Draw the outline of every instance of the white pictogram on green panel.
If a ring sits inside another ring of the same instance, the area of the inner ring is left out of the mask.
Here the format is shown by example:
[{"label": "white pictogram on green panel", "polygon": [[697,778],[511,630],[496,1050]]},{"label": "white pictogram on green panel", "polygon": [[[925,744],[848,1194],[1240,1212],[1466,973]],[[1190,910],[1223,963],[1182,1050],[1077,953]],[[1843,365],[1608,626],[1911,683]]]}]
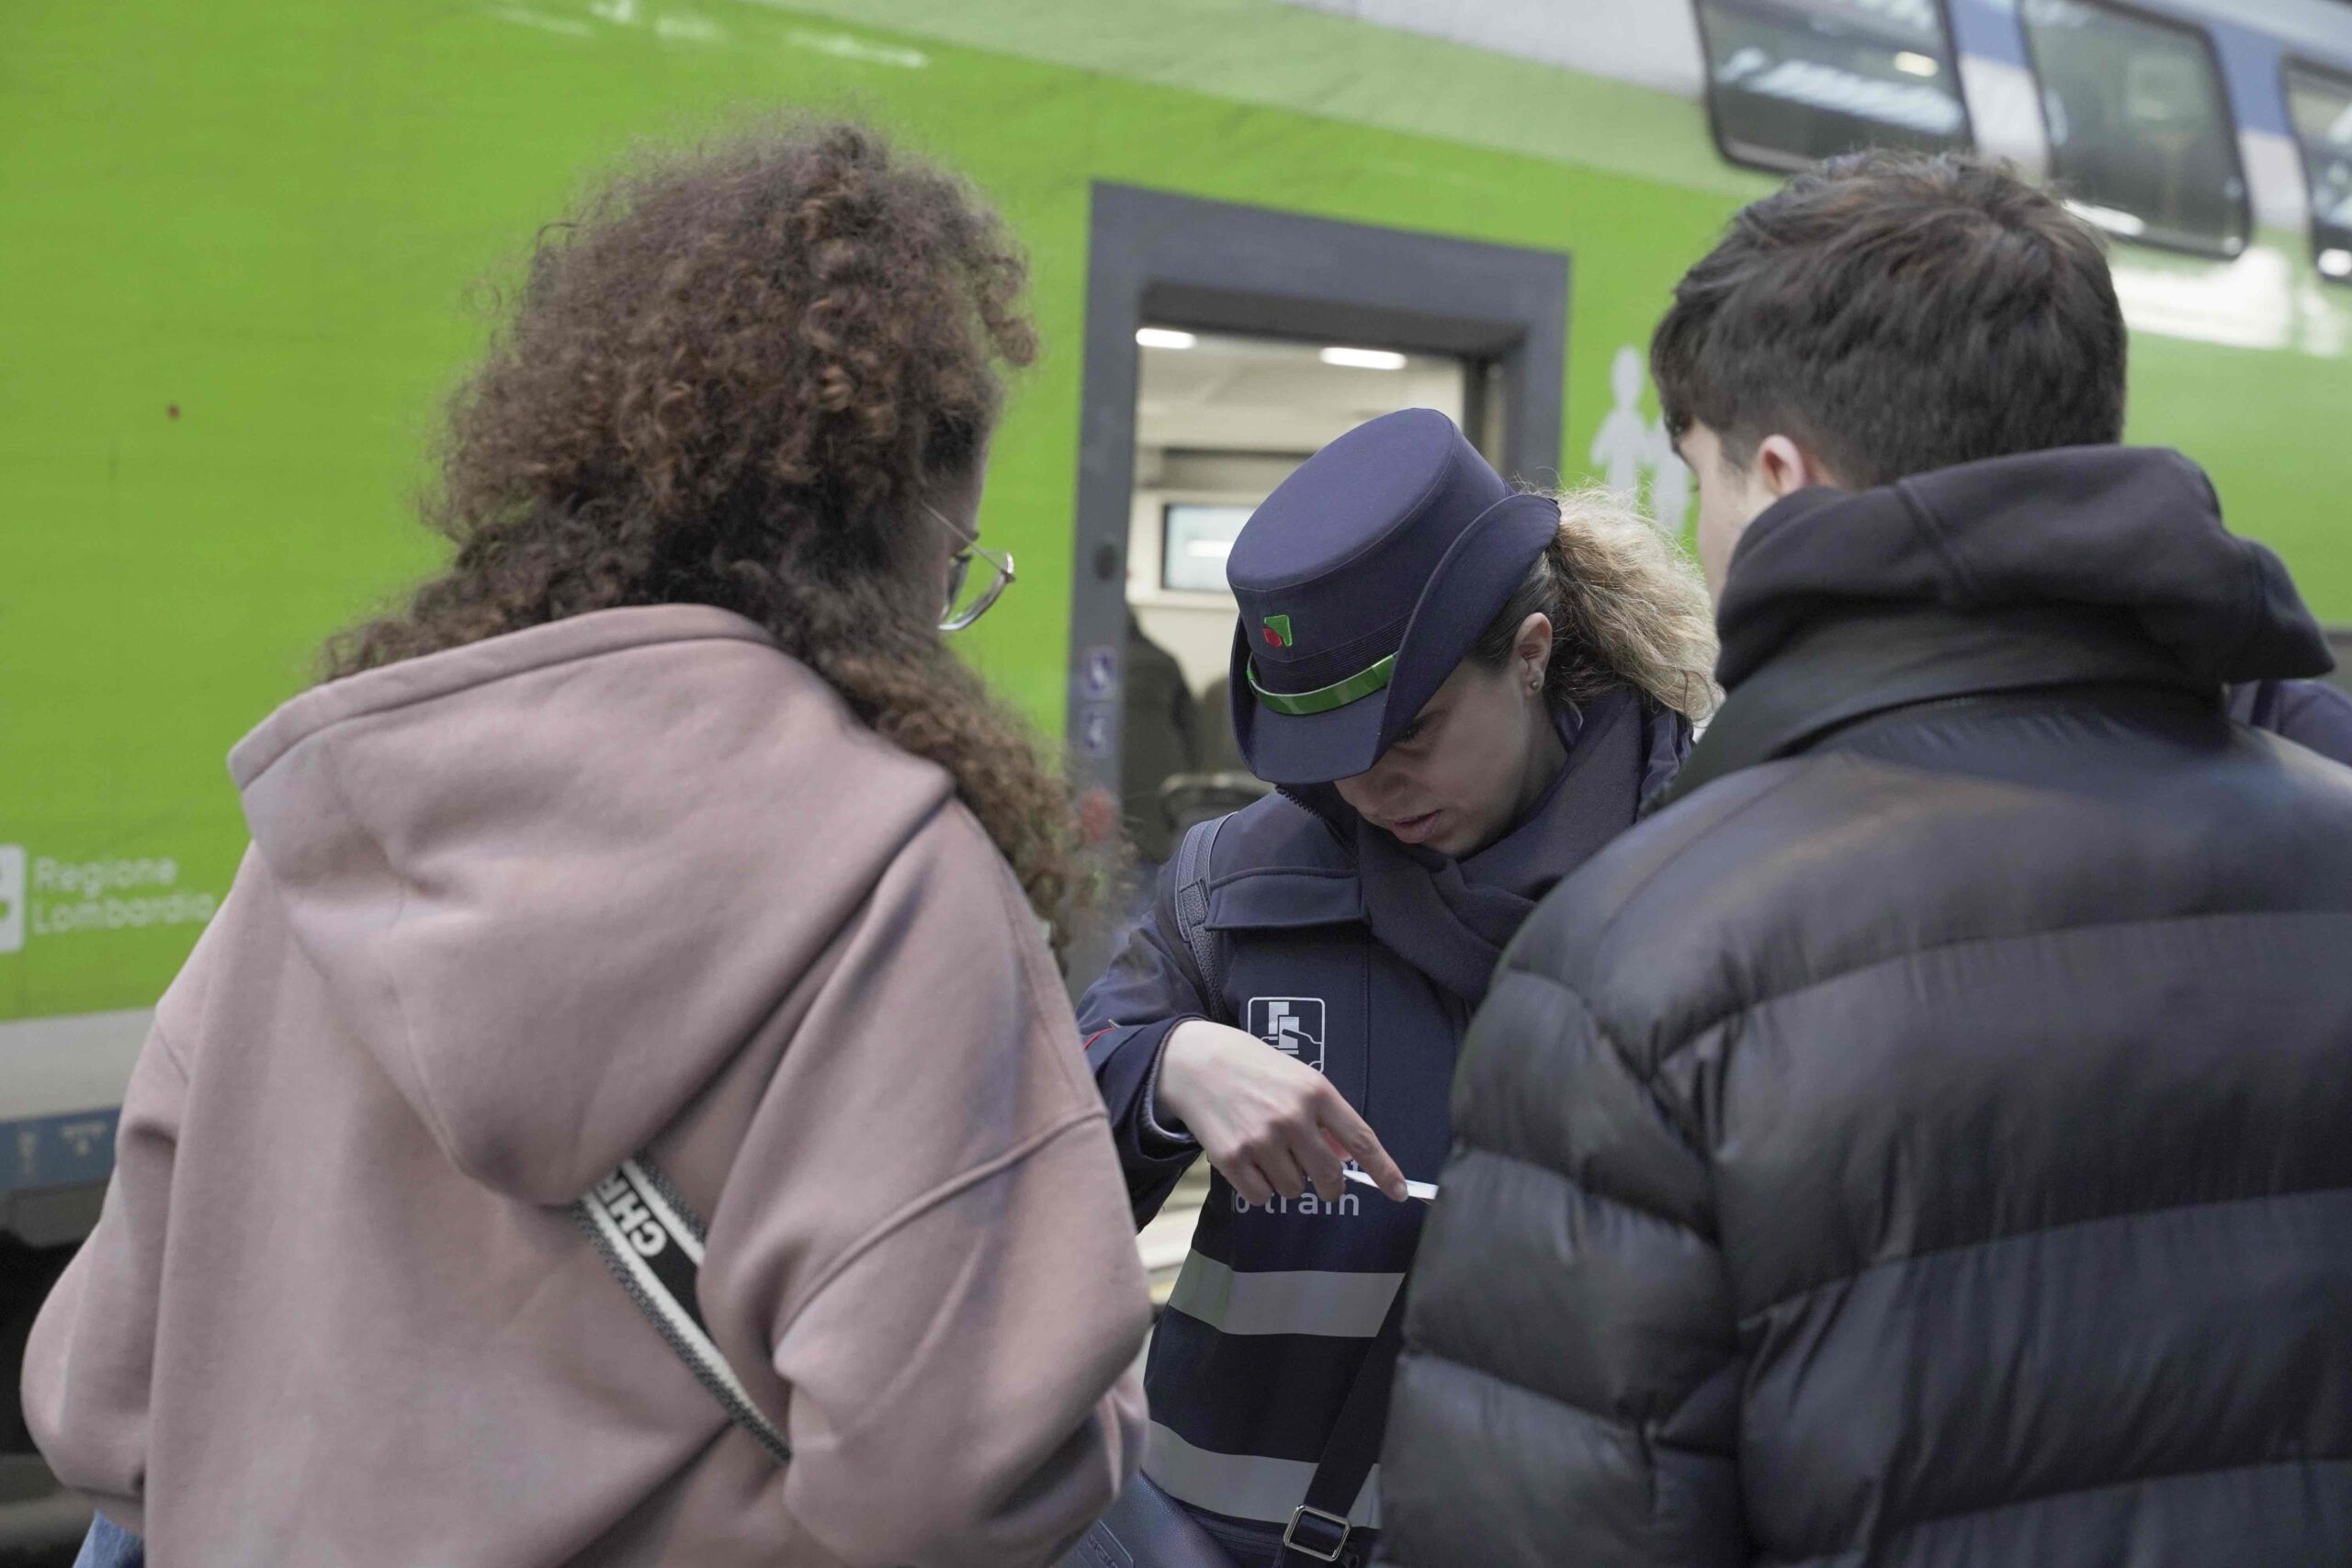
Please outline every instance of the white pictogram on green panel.
[{"label": "white pictogram on green panel", "polygon": [[1647,513],[1660,531],[1678,538],[1684,528],[1691,493],[1690,474],[1676,452],[1663,419],[1645,421],[1639,407],[1649,380],[1640,350],[1629,345],[1619,349],[1612,365],[1611,382],[1614,405],[1603,420],[1589,455],[1608,486],[1639,501],[1645,475],[1648,482]]}]

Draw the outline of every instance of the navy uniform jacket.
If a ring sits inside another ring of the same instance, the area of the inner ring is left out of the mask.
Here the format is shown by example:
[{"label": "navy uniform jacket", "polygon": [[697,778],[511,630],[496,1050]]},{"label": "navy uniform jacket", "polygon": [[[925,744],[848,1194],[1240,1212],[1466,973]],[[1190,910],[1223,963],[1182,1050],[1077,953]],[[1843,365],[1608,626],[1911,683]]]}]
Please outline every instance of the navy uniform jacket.
[{"label": "navy uniform jacket", "polygon": [[[1153,1120],[1149,1092],[1164,1041],[1177,1022],[1200,1017],[1240,1027],[1327,1073],[1411,1179],[1434,1180],[1450,1147],[1446,1100],[1467,1009],[1371,937],[1350,849],[1318,816],[1278,795],[1229,818],[1214,846],[1208,924],[1226,947],[1224,994],[1206,998],[1173,919],[1173,867],[1163,868],[1151,915],[1080,1007],[1088,1055],[1106,1101],[1139,1225],[1155,1213],[1200,1150],[1190,1139],[1170,1137]],[[1269,1209],[1246,1205],[1216,1174],[1188,1261],[1154,1337],[1148,1376],[1154,1426],[1146,1470],[1166,1490],[1210,1517],[1279,1526],[1302,1497],[1334,1417],[1413,1256],[1424,1207],[1352,1185],[1335,1206],[1308,1194]],[[1355,1523],[1376,1528],[1376,1487],[1366,1486]]]},{"label": "navy uniform jacket", "polygon": [[[1340,823],[1279,795],[1228,818],[1214,844],[1207,923],[1223,950],[1221,994],[1207,998],[1173,916],[1175,869],[1163,869],[1151,915],[1079,1007],[1091,1064],[1106,1101],[1138,1224],[1156,1212],[1200,1149],[1154,1122],[1152,1089],[1163,1044],[1175,1023],[1198,1017],[1230,1024],[1326,1073],[1411,1179],[1433,1180],[1449,1152],[1448,1092],[1471,1005],[1373,934],[1351,818]],[[1147,1381],[1154,1417],[1144,1471],[1230,1544],[1255,1551],[1301,1500],[1334,1421],[1416,1250],[1425,1206],[1351,1185],[1333,1205],[1309,1194],[1266,1208],[1244,1206],[1217,1175],[1182,1272],[1155,1335]],[[1599,700],[1553,793],[1497,844],[1461,865],[1468,879],[1534,897],[1632,821],[1641,795],[1669,775],[1689,744],[1682,719],[1631,696]],[[1377,1529],[1379,1487],[1360,1494],[1352,1522]]]}]

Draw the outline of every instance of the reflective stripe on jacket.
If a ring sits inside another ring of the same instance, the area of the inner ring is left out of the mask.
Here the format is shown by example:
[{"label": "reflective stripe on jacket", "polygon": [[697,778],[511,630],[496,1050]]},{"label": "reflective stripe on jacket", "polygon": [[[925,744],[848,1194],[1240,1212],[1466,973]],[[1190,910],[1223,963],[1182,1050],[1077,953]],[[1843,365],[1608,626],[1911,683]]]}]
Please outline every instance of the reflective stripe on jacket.
[{"label": "reflective stripe on jacket", "polygon": [[[1466,1010],[1374,939],[1363,921],[1361,888],[1341,840],[1317,817],[1286,798],[1272,795],[1229,818],[1216,843],[1208,923],[1227,949],[1222,994],[1207,999],[1174,922],[1172,868],[1163,871],[1151,915],[1080,1005],[1089,1058],[1107,1102],[1138,1224],[1155,1213],[1200,1148],[1154,1122],[1149,1091],[1165,1038],[1177,1021],[1204,1017],[1242,1028],[1328,1074],[1411,1179],[1433,1179],[1448,1149],[1446,1096]],[[1303,1496],[1335,1416],[1417,1246],[1422,1207],[1353,1187],[1333,1205],[1309,1194],[1269,1207],[1245,1205],[1221,1175],[1214,1177],[1194,1244],[1155,1334],[1147,1376],[1153,1420],[1144,1468],[1159,1485],[1195,1509],[1238,1522],[1282,1523]],[[1353,1516],[1356,1524],[1377,1528],[1377,1484],[1366,1484]]]}]

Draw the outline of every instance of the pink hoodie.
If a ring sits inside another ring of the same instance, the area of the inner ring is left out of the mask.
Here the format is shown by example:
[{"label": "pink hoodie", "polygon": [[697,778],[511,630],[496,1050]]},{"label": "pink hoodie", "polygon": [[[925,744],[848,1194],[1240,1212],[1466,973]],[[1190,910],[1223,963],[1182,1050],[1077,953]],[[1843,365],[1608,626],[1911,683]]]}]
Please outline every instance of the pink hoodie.
[{"label": "pink hoodie", "polygon": [[[26,1357],[25,1408],[59,1476],[145,1534],[159,1564],[1027,1564],[1044,1562],[1109,1503],[1137,1461],[1144,1409],[1132,1368],[1149,1318],[1124,1189],[1065,997],[1017,883],[940,770],[888,746],[750,623],[714,609],[677,606],[596,613],[363,674],[290,701],[231,755],[254,842],[228,900],[164,998],[129,1090],[105,1217],[42,1312]],[[610,1275],[564,1208],[627,1155],[646,1147],[710,1224],[699,1296],[713,1338],[796,1454],[785,1470],[732,1425]]]}]

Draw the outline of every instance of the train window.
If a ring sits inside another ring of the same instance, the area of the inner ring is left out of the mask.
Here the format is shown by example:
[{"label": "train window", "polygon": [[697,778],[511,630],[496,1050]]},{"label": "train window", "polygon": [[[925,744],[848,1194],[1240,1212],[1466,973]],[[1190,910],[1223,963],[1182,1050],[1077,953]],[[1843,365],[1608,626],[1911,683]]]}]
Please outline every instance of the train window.
[{"label": "train window", "polygon": [[2286,91],[2291,126],[2301,152],[2310,195],[2313,254],[2318,270],[2328,278],[2352,284],[2352,76],[2291,62],[2286,67]]},{"label": "train window", "polygon": [[1708,104],[1717,145],[1733,161],[1775,169],[1799,168],[1821,158],[1875,145],[1939,152],[1971,145],[1971,132],[1942,0],[1699,0],[1698,12],[1707,56]]},{"label": "train window", "polygon": [[2075,210],[2111,232],[2149,243],[2210,254],[2234,255],[2245,250],[2250,229],[2246,186],[2219,65],[2208,35],[2198,28],[2102,0],[2025,0],[2019,14],[2041,90],[2051,144],[2051,175]]}]

